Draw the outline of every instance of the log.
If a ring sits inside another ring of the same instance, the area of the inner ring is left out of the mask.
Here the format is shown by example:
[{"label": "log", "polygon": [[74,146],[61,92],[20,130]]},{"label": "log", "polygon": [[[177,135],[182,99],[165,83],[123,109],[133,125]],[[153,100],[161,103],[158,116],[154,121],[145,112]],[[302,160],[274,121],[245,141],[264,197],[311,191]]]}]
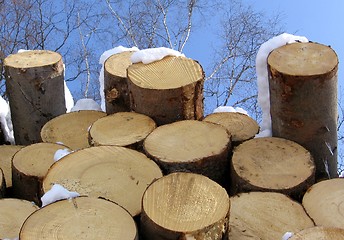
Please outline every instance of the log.
[{"label": "log", "polygon": [[231,135],[231,138],[233,146],[236,146],[247,140],[252,139],[259,131],[259,126],[255,120],[248,116],[248,115],[236,112],[217,112],[219,113],[214,113],[207,116],[202,120],[205,121],[215,123],[224,126]]},{"label": "log", "polygon": [[311,154],[307,150],[297,143],[285,139],[272,137],[265,138],[256,138],[243,143],[234,149],[232,158],[231,171],[231,190],[233,195],[239,192],[262,191],[270,191],[279,192],[290,196],[297,200],[301,200],[304,193],[315,181],[314,175],[315,171],[314,163]]},{"label": "log", "polygon": [[6,184],[4,175],[2,170],[0,167],[0,198],[1,198],[5,197],[6,189]]},{"label": "log", "polygon": [[48,170],[55,161],[54,156],[55,152],[60,149],[66,149],[71,150],[65,146],[60,144],[50,143],[37,143],[25,147],[21,149],[14,155],[12,163],[12,170],[13,196],[18,198],[27,200],[35,202],[36,204],[40,206],[41,202],[40,198],[42,194],[41,191],[43,178],[47,174]]},{"label": "log", "polygon": [[242,193],[230,198],[231,203],[231,207],[229,225],[230,230],[228,239],[234,240],[238,239],[243,240],[255,239],[274,240],[281,239],[285,232],[298,232],[306,228],[312,227],[315,225],[307,215],[302,206],[297,202],[292,200],[283,194],[270,192],[251,192],[249,193]]},{"label": "log", "polygon": [[230,136],[227,132],[225,128],[217,124],[193,120],[184,120],[177,122],[164,125],[157,128],[144,140],[144,150],[147,156],[157,162],[165,174],[180,171],[198,173],[204,175],[221,184],[225,182],[227,170],[229,169],[229,161],[228,156],[231,146]]},{"label": "log", "polygon": [[27,217],[40,208],[31,202],[24,200],[17,199],[11,198],[5,198],[0,200],[0,214],[1,218],[0,219],[0,239],[14,239],[19,237],[20,229]]},{"label": "log", "polygon": [[156,128],[156,124],[150,117],[140,114],[133,112],[119,112],[99,119],[92,124],[89,133],[89,142],[91,146],[107,145],[122,146],[127,147],[138,150],[142,150],[143,140]]},{"label": "log", "polygon": [[49,142],[54,143],[58,142],[62,143],[72,149],[75,150],[89,147],[88,136],[88,131],[90,126],[97,120],[102,117],[106,116],[105,112],[89,110],[82,110],[80,111],[67,113],[53,119],[46,123],[41,130],[41,134],[43,142]]},{"label": "log", "polygon": [[305,229],[297,233],[293,234],[294,235],[287,240],[313,240],[317,239],[322,240],[340,240],[344,239],[344,229],[338,228],[334,228],[318,226],[313,227]]},{"label": "log", "polygon": [[118,239],[138,240],[137,228],[133,219],[127,211],[115,203],[102,199],[83,197],[80,197],[69,200],[63,200],[48,205],[30,215],[24,223],[20,231],[19,239],[24,240],[38,240],[49,239],[53,240],[60,239]]},{"label": "log", "polygon": [[314,221],[316,225],[331,227],[344,228],[344,214],[343,216],[344,208],[344,178],[337,178],[334,179],[323,181],[317,183],[308,189],[303,198],[302,203],[305,209],[308,214]]},{"label": "log", "polygon": [[159,125],[170,123],[181,120],[200,120],[203,116],[203,93],[204,73],[201,66],[194,60],[183,57],[176,57],[168,56],[159,61],[154,62],[149,64],[137,63],[130,65],[127,70],[128,85],[130,96],[130,106],[133,111],[144,114],[150,117]]},{"label": "log", "polygon": [[4,63],[6,82],[6,90],[8,95],[13,125],[15,142],[19,145],[28,145],[34,143],[41,142],[40,130],[44,124],[53,118],[66,112],[64,88],[64,73],[62,56],[55,52],[43,50],[33,50],[11,55],[5,58]]},{"label": "log", "polygon": [[106,60],[104,64],[104,87],[105,105],[107,114],[110,114],[118,112],[126,112],[130,111],[130,103],[128,86],[127,75],[127,68],[132,64],[130,58],[133,53],[132,51],[127,51],[112,55]]},{"label": "log", "polygon": [[337,96],[337,81],[338,59],[336,54],[330,47],[315,43],[296,43],[286,45],[275,50],[269,55],[268,60],[270,92],[272,127],[272,136],[285,138],[297,142],[311,152],[314,158],[316,169],[316,180],[332,177],[337,177],[337,120],[338,114],[337,105],[338,101]]},{"label": "log", "polygon": [[86,195],[92,197],[101,197],[115,202],[123,207],[133,216],[139,215],[141,211],[141,201],[143,193],[149,184],[156,179],[162,177],[161,171],[157,165],[143,154],[134,150],[122,147],[112,146],[99,146],[83,149],[72,153],[66,156],[54,164],[49,170],[43,182],[43,189],[44,193],[48,191],[54,183],[58,183],[70,191],[75,191],[82,195]]},{"label": "log", "polygon": [[12,187],[12,159],[16,152],[17,152],[22,148],[25,146],[13,145],[1,145],[0,148],[0,167],[3,171],[6,183],[7,190]]},{"label": "log", "polygon": [[193,239],[204,240],[208,239],[215,240],[219,240],[226,236],[228,229],[228,223],[230,203],[227,191],[215,182],[204,176],[198,174],[178,172],[170,174],[159,179],[151,184],[144,193],[142,201],[141,228],[142,238],[152,240],[163,240]]}]

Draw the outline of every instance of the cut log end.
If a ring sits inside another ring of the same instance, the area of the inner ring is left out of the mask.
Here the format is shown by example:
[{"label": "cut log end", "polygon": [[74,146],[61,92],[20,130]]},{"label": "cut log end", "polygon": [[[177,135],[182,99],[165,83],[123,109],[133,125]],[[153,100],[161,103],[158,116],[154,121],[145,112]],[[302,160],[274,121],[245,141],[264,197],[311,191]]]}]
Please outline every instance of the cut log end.
[{"label": "cut log end", "polygon": [[12,186],[12,159],[16,152],[18,152],[24,146],[14,145],[1,145],[0,148],[0,167],[3,171],[6,183],[6,187],[9,188],[13,187]]},{"label": "cut log end", "polygon": [[340,240],[344,239],[344,229],[340,228],[322,227],[324,226],[315,226],[317,227],[308,228],[296,233],[291,236],[288,240],[317,240],[315,239],[324,240]]}]

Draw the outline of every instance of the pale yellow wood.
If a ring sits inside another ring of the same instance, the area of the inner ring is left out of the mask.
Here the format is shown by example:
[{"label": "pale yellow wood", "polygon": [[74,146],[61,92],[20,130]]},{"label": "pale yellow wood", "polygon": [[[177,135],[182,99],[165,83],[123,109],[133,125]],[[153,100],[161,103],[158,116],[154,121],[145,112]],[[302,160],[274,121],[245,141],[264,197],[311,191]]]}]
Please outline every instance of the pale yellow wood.
[{"label": "pale yellow wood", "polygon": [[62,61],[62,57],[59,53],[51,51],[45,50],[36,50],[32,51],[26,51],[19,53],[11,55],[5,58],[4,62],[4,66],[5,65],[15,68],[23,68],[23,72],[25,68],[29,68],[47,66],[52,65],[58,62]]},{"label": "pale yellow wood", "polygon": [[15,153],[19,151],[20,149],[24,147],[25,146],[13,145],[0,145],[0,167],[3,171],[6,183],[6,186],[7,188],[12,187],[12,159]]},{"label": "pale yellow wood", "polygon": [[127,77],[127,68],[132,64],[130,59],[131,55],[135,52],[129,51],[125,51],[111,56],[105,61],[104,66],[104,70],[105,68],[107,72],[114,76],[125,78]]},{"label": "pale yellow wood", "polygon": [[18,238],[19,236],[20,229],[22,225],[28,216],[40,208],[31,202],[25,200],[21,200],[12,198],[5,198],[0,200],[0,239],[4,239],[7,238],[11,239]]},{"label": "pale yellow wood", "polygon": [[81,197],[70,200],[62,200],[46,206],[37,211],[26,220],[20,232],[20,240],[26,240],[61,239],[80,240],[101,239],[122,240],[126,239],[131,240],[138,240],[138,234],[134,220],[128,212],[118,205],[112,202],[102,199],[84,197]]},{"label": "pale yellow wood", "polygon": [[344,229],[338,228],[325,227],[319,226],[315,226],[317,227],[308,228],[301,231],[297,233],[293,234],[294,235],[287,240],[343,240],[344,238]]}]

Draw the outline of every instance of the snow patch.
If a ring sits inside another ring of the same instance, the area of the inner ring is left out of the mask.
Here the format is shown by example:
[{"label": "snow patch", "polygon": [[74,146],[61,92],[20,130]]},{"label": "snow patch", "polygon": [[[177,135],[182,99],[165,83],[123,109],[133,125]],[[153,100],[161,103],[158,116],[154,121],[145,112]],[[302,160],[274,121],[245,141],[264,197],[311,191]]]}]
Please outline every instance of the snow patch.
[{"label": "snow patch", "polygon": [[14,144],[15,142],[13,128],[11,117],[10,109],[9,105],[6,100],[4,100],[0,95],[0,126],[4,135],[6,141],[12,143],[10,144]]},{"label": "snow patch", "polygon": [[102,110],[98,103],[93,100],[94,99],[86,98],[82,98],[84,99],[79,99],[75,105],[71,110],[71,112],[82,110],[91,110],[102,111]]},{"label": "snow patch", "polygon": [[63,157],[73,152],[70,149],[66,148],[63,149],[59,149],[55,152],[54,156],[54,160],[55,162],[60,160]]},{"label": "snow patch", "polygon": [[235,107],[235,108],[231,106],[220,106],[215,109],[214,109],[213,113],[222,112],[236,112],[244,114],[249,116],[248,112],[244,109],[239,107]]},{"label": "snow patch", "polygon": [[41,198],[42,203],[42,207],[43,207],[59,200],[65,199],[69,199],[77,197],[81,196],[80,195],[80,194],[76,192],[73,192],[69,191],[59,184],[54,184],[52,188],[44,194]]},{"label": "snow patch", "polygon": [[138,51],[131,55],[131,62],[133,63],[137,63],[141,62],[144,64],[148,64],[162,59],[167,56],[171,56],[184,57],[186,56],[178,51],[169,48],[163,47],[159,47],[161,48],[151,48]]},{"label": "snow patch", "polygon": [[291,232],[287,232],[283,235],[282,240],[287,240],[293,236],[293,233]]}]

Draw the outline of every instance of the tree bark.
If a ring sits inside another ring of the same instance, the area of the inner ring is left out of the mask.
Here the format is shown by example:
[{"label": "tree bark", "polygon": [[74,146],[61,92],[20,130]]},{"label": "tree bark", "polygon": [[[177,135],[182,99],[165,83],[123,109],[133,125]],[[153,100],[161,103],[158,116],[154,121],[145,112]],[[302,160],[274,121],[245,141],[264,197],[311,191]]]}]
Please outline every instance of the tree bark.
[{"label": "tree bark", "polygon": [[155,129],[144,141],[144,149],[148,157],[157,162],[165,174],[180,171],[198,173],[204,175],[221,184],[225,184],[229,167],[229,161],[228,156],[231,146],[230,136],[227,132],[225,128],[217,124],[193,120],[185,120],[161,126]]},{"label": "tree bark", "polygon": [[108,115],[109,114],[120,112],[130,111],[130,103],[128,86],[127,73],[127,69],[131,64],[130,58],[133,53],[134,52],[126,51],[121,53],[115,54],[110,57],[105,61],[104,70],[104,91],[106,111]]},{"label": "tree bark", "polygon": [[128,212],[120,206],[115,203],[102,199],[83,197],[79,197],[69,200],[64,200],[53,203],[44,207],[30,215],[24,223],[20,231],[19,239],[24,240],[38,240],[49,239],[53,240],[60,239],[119,239],[138,240],[138,235],[136,226],[134,220]]},{"label": "tree bark", "polygon": [[326,240],[340,240],[344,239],[344,229],[340,228],[335,228],[319,226],[315,226],[315,227],[305,229],[297,233],[293,234],[294,235],[287,240],[313,240],[317,239]]},{"label": "tree bark", "polygon": [[6,185],[7,189],[12,187],[12,159],[16,152],[18,152],[24,146],[12,145],[1,145],[0,148],[0,167],[3,171],[6,183]]},{"label": "tree bark", "polygon": [[112,146],[99,146],[84,149],[74,152],[66,156],[54,164],[49,170],[43,182],[43,189],[44,193],[48,191],[54,183],[58,183],[71,191],[75,191],[82,195],[86,195],[92,197],[101,197],[117,203],[122,206],[133,216],[138,216],[141,211],[141,201],[143,193],[149,184],[156,179],[162,177],[161,171],[157,165],[143,154],[134,150],[122,147]]},{"label": "tree bark", "polygon": [[0,200],[0,214],[1,218],[0,219],[0,239],[15,239],[19,237],[20,228],[28,216],[40,208],[31,202],[25,200],[21,200],[12,198],[5,198]]},{"label": "tree bark", "polygon": [[1,198],[5,197],[6,189],[6,184],[3,172],[1,168],[0,169],[0,198]]},{"label": "tree bark", "polygon": [[285,138],[297,142],[310,151],[314,158],[316,167],[316,180],[332,177],[337,177],[337,119],[338,115],[337,106],[337,81],[338,59],[336,54],[330,47],[314,43],[295,43],[283,46],[273,51],[268,58],[270,93],[272,128],[272,132],[273,136]]},{"label": "tree bark", "polygon": [[127,72],[131,106],[131,110],[144,114],[150,117],[159,125],[170,123],[181,120],[200,120],[203,116],[203,93],[204,73],[201,66],[194,60],[182,57],[172,57],[170,56],[149,64],[137,63],[129,66]]},{"label": "tree bark", "polygon": [[49,51],[43,51],[35,50],[11,55],[4,59],[4,63],[6,82],[6,89],[8,94],[14,132],[15,142],[20,145],[27,145],[41,141],[40,132],[43,125],[51,119],[66,112],[64,90],[63,64],[61,55],[57,53]]},{"label": "tree bark", "polygon": [[238,239],[243,240],[259,239],[270,240],[274,240],[281,239],[285,232],[297,232],[309,227],[313,227],[315,225],[305,212],[301,205],[297,202],[280,193],[264,192],[251,192],[249,193],[242,193],[230,198],[231,203],[231,207],[229,225],[230,230],[228,239],[234,240]]},{"label": "tree bark", "polygon": [[89,147],[88,135],[89,127],[97,120],[102,117],[106,116],[105,112],[89,110],[81,110],[81,111],[64,114],[51,120],[45,124],[41,130],[41,134],[43,142],[49,142],[54,143],[58,142],[62,143],[72,149],[75,150]]},{"label": "tree bark", "polygon": [[141,226],[142,238],[152,240],[169,240],[190,239],[207,240],[205,239],[219,240],[226,236],[228,228],[228,222],[230,206],[230,202],[226,190],[216,183],[204,176],[197,174],[179,172],[170,174],[161,178],[154,182],[148,187],[143,196],[142,203]]},{"label": "tree bark", "polygon": [[256,138],[243,143],[234,149],[232,158],[231,171],[231,194],[242,192],[258,191],[279,192],[290,196],[297,200],[301,200],[305,192],[315,181],[314,175],[315,171],[314,163],[311,154],[304,148],[298,144],[289,140],[279,138],[271,137],[269,138]]},{"label": "tree bark", "polygon": [[121,146],[130,148],[142,151],[143,146],[143,140],[156,128],[156,124],[150,117],[140,114],[133,112],[119,112],[99,119],[93,123],[89,131],[89,141],[91,146],[108,145]]},{"label": "tree bark", "polygon": [[12,163],[12,170],[13,194],[15,197],[35,202],[40,207],[41,203],[40,197],[43,195],[41,191],[43,178],[47,174],[48,170],[54,162],[54,155],[57,150],[62,149],[68,149],[66,146],[58,144],[52,143],[37,143],[25,147],[21,149],[14,155]]},{"label": "tree bark", "polygon": [[314,220],[315,224],[321,226],[343,228],[344,217],[343,213],[344,209],[343,203],[344,199],[344,178],[338,178],[319,182],[312,186],[306,193],[303,198],[302,203],[306,211],[310,217]]}]

